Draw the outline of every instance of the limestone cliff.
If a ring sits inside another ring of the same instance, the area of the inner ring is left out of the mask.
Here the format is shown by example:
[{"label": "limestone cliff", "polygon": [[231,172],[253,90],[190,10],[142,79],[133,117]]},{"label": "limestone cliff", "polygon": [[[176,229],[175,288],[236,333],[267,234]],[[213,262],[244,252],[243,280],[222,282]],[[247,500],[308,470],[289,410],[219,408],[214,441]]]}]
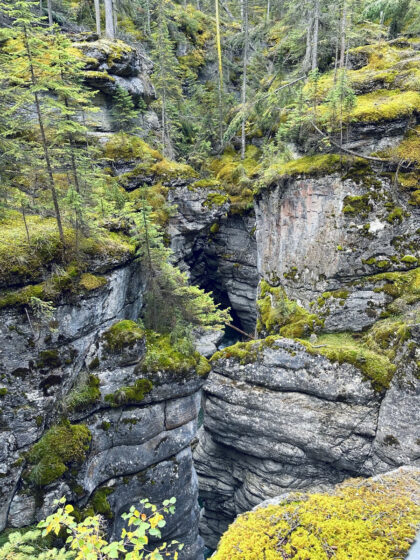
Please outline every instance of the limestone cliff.
[{"label": "limestone cliff", "polygon": [[102,276],[86,274],[78,292],[64,290],[58,298],[53,317],[45,321],[36,316],[29,305],[3,305],[0,324],[2,343],[1,384],[1,477],[1,528],[28,526],[52,513],[54,499],[64,496],[75,505],[81,515],[94,512],[105,514],[111,534],[119,534],[121,527],[120,515],[138,500],[148,496],[153,502],[161,502],[169,496],[177,498],[177,515],[169,520],[163,538],[175,538],[185,543],[184,558],[200,558],[201,543],[197,530],[197,482],[192,463],[190,444],[195,438],[197,417],[200,406],[200,391],[203,381],[192,368],[176,371],[147,369],[144,365],[146,350],[145,333],[131,320],[137,318],[144,293],[142,272],[130,256],[118,266],[102,264]]}]

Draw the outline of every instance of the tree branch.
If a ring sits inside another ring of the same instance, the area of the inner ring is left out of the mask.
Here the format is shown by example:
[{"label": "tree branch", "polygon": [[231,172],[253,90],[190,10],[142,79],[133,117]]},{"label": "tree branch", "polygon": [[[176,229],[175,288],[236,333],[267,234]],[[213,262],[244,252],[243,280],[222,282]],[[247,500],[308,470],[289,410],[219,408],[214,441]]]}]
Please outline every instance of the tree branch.
[{"label": "tree branch", "polygon": [[392,160],[370,156],[363,155],[343,147],[335,141],[331,139],[331,137],[319,129],[317,125],[312,121],[310,121],[315,130],[324,138],[327,138],[331,144],[343,152],[353,156],[362,158],[370,161],[381,162],[386,162],[388,163]]}]

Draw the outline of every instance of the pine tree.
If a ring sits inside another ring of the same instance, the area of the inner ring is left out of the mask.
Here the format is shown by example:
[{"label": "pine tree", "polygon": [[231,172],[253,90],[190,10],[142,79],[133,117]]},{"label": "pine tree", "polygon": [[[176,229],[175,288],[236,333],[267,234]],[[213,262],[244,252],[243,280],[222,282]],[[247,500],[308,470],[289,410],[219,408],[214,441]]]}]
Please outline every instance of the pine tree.
[{"label": "pine tree", "polygon": [[162,153],[166,156],[173,159],[175,155],[173,144],[176,134],[176,129],[177,121],[176,117],[177,111],[177,105],[182,101],[182,94],[181,85],[179,77],[179,64],[174,53],[174,45],[169,34],[166,0],[158,0],[156,8],[156,20],[151,37],[153,46],[152,51],[152,58],[155,64],[152,77],[158,97],[157,104],[160,110],[161,120],[161,137]]},{"label": "pine tree", "polygon": [[134,131],[135,126],[135,120],[137,116],[137,112],[132,98],[128,91],[121,87],[117,87],[116,92],[113,97],[113,104],[111,112],[116,130],[121,130],[129,133]]}]

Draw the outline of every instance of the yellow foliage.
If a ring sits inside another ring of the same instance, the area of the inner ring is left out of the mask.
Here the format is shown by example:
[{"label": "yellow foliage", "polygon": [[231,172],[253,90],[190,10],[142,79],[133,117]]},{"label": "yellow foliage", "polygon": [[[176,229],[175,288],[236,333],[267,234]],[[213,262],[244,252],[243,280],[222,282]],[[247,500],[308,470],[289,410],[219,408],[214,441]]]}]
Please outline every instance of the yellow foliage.
[{"label": "yellow foliage", "polygon": [[377,481],[356,479],[347,482],[338,487],[334,495],[323,494],[301,495],[297,494],[280,505],[263,508],[239,516],[222,537],[214,559],[221,560],[282,560],[286,558],[296,560],[348,560],[352,559],[375,560],[388,560],[404,557],[414,539],[420,520],[420,508],[415,503],[413,495],[419,492],[419,485],[414,475],[405,473],[380,477]]}]

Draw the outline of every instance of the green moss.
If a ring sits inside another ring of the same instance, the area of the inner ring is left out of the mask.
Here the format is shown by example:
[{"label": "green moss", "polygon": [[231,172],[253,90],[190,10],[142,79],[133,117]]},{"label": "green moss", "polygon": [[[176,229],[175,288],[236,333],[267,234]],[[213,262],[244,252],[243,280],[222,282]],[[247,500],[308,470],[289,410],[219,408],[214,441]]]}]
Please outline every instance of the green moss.
[{"label": "green moss", "polygon": [[420,516],[420,508],[416,500],[418,485],[415,472],[400,471],[370,479],[349,479],[328,493],[303,494],[293,493],[276,505],[270,505],[239,515],[223,535],[213,556],[212,560],[276,560],[291,559],[314,560],[341,559],[396,560],[406,558],[411,544],[415,540]]},{"label": "green moss", "polygon": [[[22,289],[0,295],[0,307],[27,303],[31,296],[41,299],[47,298],[51,300],[61,292],[72,287],[76,279],[71,273],[74,266],[68,265],[68,261],[77,260],[78,269],[87,270],[91,261],[101,259],[104,265],[110,259],[114,265],[132,255],[134,249],[117,234],[113,235],[99,227],[95,237],[82,237],[78,235],[76,241],[76,232],[70,227],[64,227],[64,235],[66,246],[65,256],[59,237],[55,219],[28,215],[26,219],[30,235],[28,242],[22,217],[16,212],[8,210],[0,221],[0,228],[2,232],[0,243],[0,287],[4,288],[27,284],[33,284]],[[50,275],[53,264],[68,268],[64,273]],[[47,275],[50,281],[43,281]],[[12,245],[14,252],[9,252]]]},{"label": "green moss", "polygon": [[196,371],[198,376],[203,376],[207,375],[210,371],[211,370],[211,366],[209,362],[204,356],[200,356],[199,361],[196,367]]},{"label": "green moss", "polygon": [[120,388],[116,392],[105,396],[105,401],[111,404],[111,406],[118,406],[129,403],[138,403],[143,401],[147,394],[151,392],[153,388],[153,383],[148,379],[143,378],[136,381],[134,385]]},{"label": "green moss", "polygon": [[289,176],[293,177],[302,175],[305,176],[320,176],[335,173],[342,173],[344,169],[362,172],[364,173],[368,172],[369,168],[368,164],[361,158],[351,158],[353,157],[334,154],[322,154],[324,155],[305,156],[301,158],[284,163],[274,163],[267,169],[265,169],[259,182],[259,187],[269,186],[284,177]]},{"label": "green moss", "polygon": [[309,341],[302,340],[300,341],[306,348],[309,353],[317,355],[321,354],[331,361],[341,363],[350,363],[361,371],[371,382],[374,389],[380,391],[389,387],[391,381],[396,369],[396,365],[392,364],[388,357],[371,350],[361,342],[356,340],[349,333],[341,333],[337,334],[329,334],[321,335],[317,340],[316,345],[312,345]]},{"label": "green moss", "polygon": [[223,206],[229,199],[229,198],[226,194],[218,193],[212,192],[214,193],[209,193],[205,201],[204,200],[203,206],[207,207],[212,208],[216,206]]},{"label": "green moss", "polygon": [[234,359],[240,362],[242,365],[255,362],[260,354],[264,351],[264,349],[273,346],[274,342],[283,337],[279,336],[269,336],[264,339],[254,340],[246,342],[240,342],[216,352],[212,357],[210,361],[213,363],[221,359]]},{"label": "green moss", "polygon": [[420,206],[420,189],[413,192],[410,199],[409,204],[415,206]]},{"label": "green moss", "polygon": [[213,178],[208,178],[210,179],[201,179],[197,181],[190,185],[190,188],[195,189],[204,188],[202,189],[209,188],[215,188],[220,187],[220,181],[217,180]]},{"label": "green moss", "polygon": [[388,306],[387,311],[396,314],[404,311],[406,306],[417,303],[420,299],[420,269],[416,268],[405,272],[388,272],[364,278],[363,283],[381,284],[373,289],[376,292],[384,292],[395,300]]},{"label": "green moss", "polygon": [[8,389],[6,388],[0,388],[0,397],[3,397],[7,395],[8,391]]},{"label": "green moss", "polygon": [[347,120],[353,122],[357,121],[374,122],[385,120],[394,120],[406,116],[410,116],[413,112],[417,111],[420,104],[420,93],[415,91],[403,91],[396,89],[394,90],[378,90],[365,95],[361,95],[356,98],[356,106],[350,113]]},{"label": "green moss", "polygon": [[218,223],[214,223],[210,228],[210,233],[215,234],[219,231],[220,227]]},{"label": "green moss", "polygon": [[101,427],[104,431],[108,431],[110,429],[111,425],[112,424],[108,421],[104,421],[101,423]]},{"label": "green moss", "polygon": [[102,335],[106,343],[107,350],[111,353],[118,353],[127,347],[131,347],[139,341],[144,339],[145,333],[143,329],[138,324],[131,320],[122,320],[115,324]]},{"label": "green moss", "polygon": [[66,400],[66,404],[69,411],[81,411],[100,400],[101,393],[99,387],[100,382],[97,376],[90,374],[87,379],[74,389],[71,391]]},{"label": "green moss", "polygon": [[44,417],[42,415],[38,415],[35,420],[36,421],[36,425],[37,427],[41,427],[42,426],[44,421]]},{"label": "green moss", "polygon": [[98,368],[100,364],[100,361],[97,355],[90,363],[88,367],[89,367],[89,370],[94,370]]},{"label": "green moss", "polygon": [[401,262],[403,262],[409,264],[416,264],[418,263],[418,259],[412,255],[405,255],[405,256],[401,258]]},{"label": "green moss", "polygon": [[357,214],[365,217],[371,212],[373,208],[370,202],[369,195],[365,194],[366,195],[352,196],[349,195],[344,198],[343,205],[344,203],[343,213],[348,214]]},{"label": "green moss", "polygon": [[104,487],[95,491],[90,501],[91,506],[93,507],[94,513],[102,515],[108,519],[112,519],[114,516],[107,498],[115,491],[115,488]]},{"label": "green moss", "polygon": [[400,207],[395,207],[389,214],[386,219],[390,223],[394,223],[392,222],[397,221],[401,223],[405,214],[404,210]]},{"label": "green moss", "polygon": [[55,368],[59,367],[62,363],[61,359],[60,359],[58,350],[54,349],[49,349],[51,350],[46,350],[42,351],[38,354],[38,358],[36,364],[37,368]]},{"label": "green moss", "polygon": [[342,251],[345,249],[340,245],[338,245],[337,248],[338,251]]},{"label": "green moss", "polygon": [[105,286],[107,282],[106,278],[87,273],[81,275],[79,282],[79,286],[83,289],[87,291],[93,291],[99,288]]},{"label": "green moss", "polygon": [[53,482],[59,478],[67,471],[69,466],[74,465],[78,465],[84,461],[91,437],[89,429],[84,425],[71,425],[68,420],[64,420],[59,424],[51,427],[31,449],[28,454],[27,459],[30,466],[27,477],[30,482],[38,486],[45,486]]},{"label": "green moss", "polygon": [[154,175],[161,179],[162,181],[181,178],[186,179],[192,179],[198,176],[197,172],[190,166],[185,164],[179,163],[164,159],[162,159],[150,167],[150,172]]},{"label": "green moss", "polygon": [[310,313],[295,302],[288,299],[284,290],[280,287],[272,287],[266,282],[263,279],[260,283],[260,296],[257,302],[257,306],[259,314],[259,323],[258,328],[266,334],[280,334],[283,336],[291,338],[300,338],[310,334],[318,327],[322,326],[322,320],[316,315]]},{"label": "green moss", "polygon": [[192,371],[201,372],[200,375],[204,374],[205,365],[200,354],[193,349],[187,340],[184,345],[182,340],[172,344],[170,335],[161,334],[151,331],[147,331],[146,353],[141,365],[141,369],[144,373],[169,372],[176,374],[185,374]]}]

